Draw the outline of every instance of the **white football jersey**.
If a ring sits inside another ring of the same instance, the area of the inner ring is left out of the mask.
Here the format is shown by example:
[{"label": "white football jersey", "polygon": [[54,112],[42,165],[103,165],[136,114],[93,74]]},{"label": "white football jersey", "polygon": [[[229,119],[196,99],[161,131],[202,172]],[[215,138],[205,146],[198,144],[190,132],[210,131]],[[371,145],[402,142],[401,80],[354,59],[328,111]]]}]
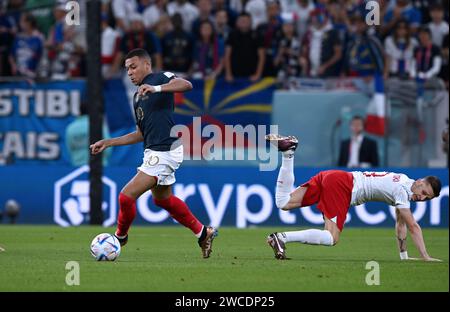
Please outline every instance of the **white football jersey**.
[{"label": "white football jersey", "polygon": [[404,174],[401,174],[389,172],[367,172],[353,171],[354,183],[352,193],[351,206],[358,205],[370,201],[374,201],[383,202],[398,208],[410,208],[410,201],[412,194],[411,187],[414,181]]}]

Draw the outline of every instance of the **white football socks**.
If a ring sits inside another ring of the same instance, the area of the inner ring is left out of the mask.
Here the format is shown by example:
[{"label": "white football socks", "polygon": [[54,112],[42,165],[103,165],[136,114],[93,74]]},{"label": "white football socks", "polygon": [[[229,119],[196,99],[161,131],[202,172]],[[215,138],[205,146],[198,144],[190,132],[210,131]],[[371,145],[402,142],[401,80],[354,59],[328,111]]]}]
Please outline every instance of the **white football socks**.
[{"label": "white football socks", "polygon": [[290,199],[290,194],[293,190],[295,177],[294,178],[294,173],[293,169],[294,161],[293,151],[288,151],[292,153],[283,152],[282,163],[279,173],[276,185],[276,192],[275,196],[276,206],[281,209],[285,207],[288,203]]},{"label": "white football socks", "polygon": [[309,230],[287,232],[279,233],[278,237],[285,243],[295,242],[299,242],[304,244],[332,246],[334,244],[332,234],[328,230],[308,229]]},{"label": "white football socks", "polygon": [[204,228],[204,227],[203,225],[201,229],[198,233],[194,234],[197,238],[200,238]]}]

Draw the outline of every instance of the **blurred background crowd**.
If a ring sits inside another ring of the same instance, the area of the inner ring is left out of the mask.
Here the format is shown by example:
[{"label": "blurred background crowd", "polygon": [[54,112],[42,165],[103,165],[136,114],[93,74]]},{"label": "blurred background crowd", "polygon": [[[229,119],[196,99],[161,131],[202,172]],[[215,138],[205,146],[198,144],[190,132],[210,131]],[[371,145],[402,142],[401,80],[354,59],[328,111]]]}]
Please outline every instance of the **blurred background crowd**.
[{"label": "blurred background crowd", "polygon": [[[379,23],[368,25],[366,4],[363,0],[132,0],[102,0],[102,67],[104,79],[119,77],[123,72],[123,56],[132,48],[143,47],[151,54],[154,70],[166,70],[178,73],[185,77],[203,79],[221,77],[230,82],[237,78],[247,78],[254,81],[264,77],[277,77],[280,84],[291,77],[365,77],[380,73],[386,78],[391,77],[402,79],[441,77],[448,84],[448,0],[379,0]],[[67,9],[65,0],[0,0],[0,76],[22,76],[33,78],[63,79],[86,76],[85,62],[88,43],[85,38],[86,16],[86,0],[77,1],[81,8],[80,25],[68,25],[65,21]]]}]

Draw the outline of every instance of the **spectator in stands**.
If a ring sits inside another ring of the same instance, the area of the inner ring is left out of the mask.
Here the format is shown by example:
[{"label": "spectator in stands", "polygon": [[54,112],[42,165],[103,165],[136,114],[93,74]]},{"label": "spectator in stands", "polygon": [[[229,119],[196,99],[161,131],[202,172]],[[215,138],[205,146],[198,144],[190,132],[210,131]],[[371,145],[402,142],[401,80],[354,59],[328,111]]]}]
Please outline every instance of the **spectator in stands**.
[{"label": "spectator in stands", "polygon": [[79,56],[84,52],[82,48],[77,45],[74,39],[76,34],[74,25],[70,26],[66,24],[65,19],[67,11],[65,4],[61,3],[55,6],[53,10],[54,17],[56,21],[54,25],[50,28],[48,38],[45,45],[48,52],[47,54],[48,58],[50,74],[50,79],[66,79],[72,76],[79,76],[80,72],[78,71],[81,60],[80,60]]},{"label": "spectator in stands", "polygon": [[112,10],[113,14],[116,24],[116,30],[122,34],[126,33],[130,31],[131,24],[132,22],[131,18],[138,13],[138,9],[137,0],[112,0]]},{"label": "spectator in stands", "polygon": [[0,76],[11,76],[11,70],[9,60],[9,56],[10,50],[14,41],[14,37],[17,31],[17,29],[14,18],[6,14],[4,7],[0,6]]},{"label": "spectator in stands", "polygon": [[347,72],[347,75],[354,77],[368,77],[378,73],[382,74],[384,70],[384,50],[379,40],[375,36],[368,33],[367,30],[367,26],[363,17],[358,13],[357,13],[351,17],[352,28],[354,32],[350,40],[347,45],[344,60],[344,67]]},{"label": "spectator in stands", "polygon": [[131,23],[130,26],[130,31],[127,32],[122,39],[121,42],[120,52],[118,53],[114,63],[114,69],[121,67],[123,61],[123,57],[130,51],[137,48],[142,48],[146,50],[152,59],[153,68],[157,71],[162,69],[161,45],[159,39],[153,32],[145,30],[143,19],[141,14],[135,13],[130,18]]},{"label": "spectator in stands", "polygon": [[6,11],[8,11],[8,15],[12,18],[14,19],[14,25],[20,25],[21,15],[22,17],[23,12],[23,8],[25,1],[26,0],[9,0],[7,1],[2,1],[6,4],[0,4],[0,6],[3,5],[7,6],[6,7]]},{"label": "spectator in stands", "polygon": [[153,27],[153,31],[155,35],[159,38],[163,38],[164,36],[173,30],[173,27],[172,23],[171,18],[168,14],[164,13],[160,16],[160,17],[158,21]]},{"label": "spectator in stands", "polygon": [[143,17],[146,30],[154,30],[154,28],[158,23],[160,20],[162,16],[166,14],[166,9],[168,0],[155,0],[154,3],[147,7],[146,8],[143,13]]},{"label": "spectator in stands", "polygon": [[109,79],[117,76],[120,72],[117,67],[115,69],[113,65],[119,51],[120,47],[120,34],[108,24],[109,17],[108,17],[107,13],[102,13],[102,19],[101,26],[102,30],[101,39],[101,56],[102,70],[102,74],[105,79]]},{"label": "spectator in stands", "polygon": [[167,34],[162,39],[163,69],[177,73],[187,73],[190,68],[192,63],[193,43],[193,39],[190,34],[183,30],[183,21],[182,17],[178,12],[172,16],[173,30]]},{"label": "spectator in stands", "polygon": [[66,13],[66,8],[64,4],[57,4],[53,9],[53,15],[56,22],[50,27],[48,37],[47,36],[46,46],[49,51],[49,57],[50,59],[54,58],[56,53],[55,48],[59,45],[64,41],[64,29],[66,25],[65,21]]},{"label": "spectator in stands", "polygon": [[417,40],[410,34],[409,24],[404,20],[400,20],[396,23],[394,34],[386,38],[384,43],[385,49],[386,61],[384,74],[385,78],[392,77],[397,77],[403,79],[408,79],[414,59],[414,51],[418,44]]},{"label": "spectator in stands", "polygon": [[239,15],[243,12],[245,11],[245,6],[248,1],[249,0],[229,0],[229,4],[230,8],[236,12]]},{"label": "spectator in stands", "polygon": [[245,7],[244,11],[250,14],[252,23],[251,29],[256,30],[258,26],[267,22],[267,13],[266,0],[248,0],[245,5]]},{"label": "spectator in stands", "polygon": [[267,0],[267,22],[260,24],[257,28],[257,34],[261,39],[263,46],[265,50],[265,61],[263,74],[264,78],[269,76],[273,77],[277,76],[277,71],[274,65],[274,61],[277,54],[278,46],[283,35],[282,26],[282,21],[280,15],[280,6],[278,0]]},{"label": "spectator in stands", "polygon": [[278,49],[278,53],[274,61],[275,66],[278,68],[278,72],[277,79],[279,87],[285,89],[289,89],[289,82],[291,78],[295,78],[305,74],[307,66],[307,61],[302,52],[301,54],[301,43],[296,34],[296,21],[295,16],[291,13],[282,13],[283,23],[282,29],[283,33],[283,36],[280,41]]},{"label": "spectator in stands", "polygon": [[216,35],[225,42],[228,38],[229,34],[231,31],[231,29],[229,25],[229,18],[228,11],[224,9],[220,9],[215,12],[215,21],[214,19],[215,25]]},{"label": "spectator in stands", "polygon": [[308,61],[308,65],[309,75],[315,77],[322,77],[322,78],[338,76],[339,74],[339,62],[342,56],[342,44],[339,39],[338,33],[333,28],[324,10],[319,8],[312,11],[310,16],[311,22],[310,28],[305,35],[302,42],[304,55]]},{"label": "spectator in stands", "polygon": [[346,7],[338,2],[334,2],[329,4],[329,11],[330,19],[334,29],[338,32],[339,40],[343,43],[347,41],[348,28],[350,24],[349,18],[347,12]]},{"label": "spectator in stands", "polygon": [[[353,15],[358,13],[363,15],[369,11],[366,8],[367,1],[365,0],[337,0],[334,2],[345,8],[346,11],[349,16],[353,16]],[[380,10],[382,10],[388,6],[389,6],[390,9],[395,3],[395,1],[387,0],[377,0],[378,3],[380,7]],[[390,5],[388,5],[388,2],[390,2]]]},{"label": "spectator in stands", "polygon": [[229,82],[233,81],[234,77],[248,78],[252,81],[258,80],[262,76],[265,59],[265,52],[262,44],[256,33],[251,28],[251,16],[247,13],[241,13],[237,19],[236,24],[236,28],[230,34],[226,43],[225,58],[225,70],[226,80]]},{"label": "spectator in stands", "polygon": [[431,20],[430,12],[430,8],[434,5],[439,3],[446,2],[448,3],[448,0],[413,0],[415,1],[411,1],[411,3],[421,14],[421,21],[422,25],[424,24],[428,24]]},{"label": "spectator in stands", "polygon": [[381,34],[384,36],[390,34],[394,26],[400,19],[405,19],[410,25],[412,35],[416,33],[421,24],[422,20],[422,16],[421,12],[412,5],[410,0],[397,0],[395,4],[392,8],[388,9],[386,13],[382,22],[381,29]]},{"label": "spectator in stands", "polygon": [[427,25],[431,32],[433,44],[440,48],[442,47],[443,40],[445,35],[449,33],[449,25],[444,19],[444,13],[442,5],[435,5],[430,8],[431,22]]},{"label": "spectator in stands", "polygon": [[[82,61],[85,62],[85,57],[88,45],[87,40],[87,0],[79,1],[78,2],[80,10],[79,19],[80,25],[73,25],[75,30],[74,39],[73,37],[73,42],[82,52],[81,57],[82,55]],[[64,1],[66,5],[68,0],[59,0]],[[73,6],[69,6],[69,8],[73,8]]]},{"label": "spectator in stands", "polygon": [[[90,143],[89,138],[89,128],[88,103],[83,101],[80,105],[80,115],[66,127],[65,138],[65,144],[69,153],[71,165],[74,166],[80,166],[88,164],[90,155],[89,148]],[[105,151],[102,156],[103,165],[107,165],[109,157],[110,157],[112,150],[110,151]],[[108,138],[110,137],[107,125],[103,122],[103,137]]]},{"label": "spectator in stands", "polygon": [[416,78],[421,81],[425,81],[438,75],[440,71],[442,63],[442,59],[440,53],[440,49],[432,43],[432,39],[430,30],[426,27],[421,27],[418,34],[419,38],[419,46],[415,49],[414,56],[414,63],[411,67],[410,77]]},{"label": "spectator in stands", "polygon": [[35,19],[30,13],[25,13],[21,15],[20,26],[22,30],[16,37],[14,41],[9,59],[12,75],[23,76],[30,78],[35,78],[39,63],[42,56],[44,43],[43,36],[36,28],[37,24]]},{"label": "spectator in stands", "polygon": [[439,75],[439,79],[440,78],[445,82],[447,90],[449,89],[449,34],[448,34],[444,37],[441,51],[442,59],[442,63],[441,70]]},{"label": "spectator in stands", "polygon": [[192,33],[194,37],[194,40],[198,38],[200,34],[200,26],[204,21],[208,21],[213,22],[214,19],[212,13],[212,7],[211,0],[197,0],[197,7],[199,11],[199,14],[197,18],[193,21],[192,26]]},{"label": "spectator in stands", "polygon": [[296,17],[297,22],[296,23],[297,27],[296,31],[298,36],[301,40],[308,29],[309,18],[311,13],[315,8],[314,2],[311,0],[281,0],[281,8],[283,13],[293,13]]},{"label": "spectator in stands", "polygon": [[56,56],[53,60],[50,68],[51,70],[51,79],[59,80],[66,79],[70,77],[78,77],[83,74],[82,69],[82,59],[84,52],[82,48],[78,46],[75,42],[76,30],[75,26],[69,26],[64,28],[63,35],[63,40],[56,48]]},{"label": "spectator in stands", "polygon": [[378,149],[376,141],[364,136],[363,130],[364,128],[364,119],[360,116],[356,115],[350,121],[351,138],[341,141],[338,164],[338,166],[352,168],[360,168],[379,167]]},{"label": "spectator in stands", "polygon": [[200,25],[200,36],[196,41],[194,47],[194,59],[191,71],[193,77],[197,79],[214,79],[221,74],[224,66],[224,42],[216,36],[212,22],[208,21],[203,21]]},{"label": "spectator in stands", "polygon": [[183,18],[183,27],[184,31],[190,33],[192,28],[192,24],[195,19],[199,16],[199,11],[197,7],[186,0],[177,0],[170,2],[167,6],[167,13],[172,17],[175,13],[179,13]]},{"label": "spectator in stands", "polygon": [[[227,19],[228,23],[228,27],[234,27],[235,23],[238,13],[233,9],[231,7],[228,0],[214,0],[213,3],[213,13],[217,21],[217,13],[222,10],[226,11]],[[215,31],[218,31],[217,27]]]}]

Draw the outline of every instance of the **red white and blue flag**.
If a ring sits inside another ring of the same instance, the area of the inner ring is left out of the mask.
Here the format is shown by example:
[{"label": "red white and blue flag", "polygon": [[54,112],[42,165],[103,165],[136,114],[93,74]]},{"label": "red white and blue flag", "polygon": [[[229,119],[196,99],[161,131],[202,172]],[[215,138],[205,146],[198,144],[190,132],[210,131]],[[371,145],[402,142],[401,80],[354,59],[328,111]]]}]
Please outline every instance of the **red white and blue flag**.
[{"label": "red white and blue flag", "polygon": [[366,132],[370,133],[375,135],[384,136],[386,131],[386,107],[385,103],[386,99],[384,91],[384,83],[382,75],[378,74],[375,74],[374,79],[375,88],[374,89],[374,94],[369,104],[367,112],[366,121]]}]

